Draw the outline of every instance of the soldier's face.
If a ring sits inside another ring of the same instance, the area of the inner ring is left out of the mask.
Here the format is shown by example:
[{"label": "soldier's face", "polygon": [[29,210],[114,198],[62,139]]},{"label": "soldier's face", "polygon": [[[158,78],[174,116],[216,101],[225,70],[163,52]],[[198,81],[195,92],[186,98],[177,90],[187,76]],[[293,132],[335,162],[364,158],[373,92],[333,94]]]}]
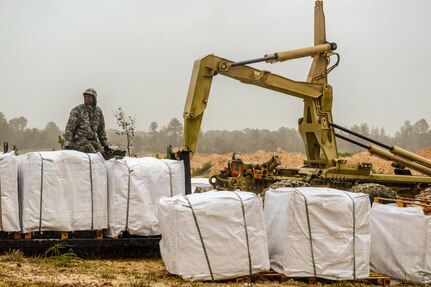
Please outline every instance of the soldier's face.
[{"label": "soldier's face", "polygon": [[93,105],[94,103],[94,96],[92,95],[86,94],[85,93],[84,98],[85,105]]}]

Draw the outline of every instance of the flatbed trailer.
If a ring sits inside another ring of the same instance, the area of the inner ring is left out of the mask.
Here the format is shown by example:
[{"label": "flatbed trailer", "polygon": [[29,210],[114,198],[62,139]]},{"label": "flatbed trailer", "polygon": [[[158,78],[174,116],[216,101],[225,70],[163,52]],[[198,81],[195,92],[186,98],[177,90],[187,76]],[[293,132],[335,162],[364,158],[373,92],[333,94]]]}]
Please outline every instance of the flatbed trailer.
[{"label": "flatbed trailer", "polygon": [[76,232],[68,232],[68,237],[64,239],[64,232],[55,232],[31,233],[31,238],[28,234],[0,232],[0,253],[3,254],[15,250],[20,250],[27,256],[42,256],[51,248],[56,246],[64,252],[71,251],[81,258],[160,258],[160,254],[159,243],[161,239],[161,235],[144,237],[138,236],[131,236],[126,234],[118,238],[96,237],[97,231],[78,231]]}]

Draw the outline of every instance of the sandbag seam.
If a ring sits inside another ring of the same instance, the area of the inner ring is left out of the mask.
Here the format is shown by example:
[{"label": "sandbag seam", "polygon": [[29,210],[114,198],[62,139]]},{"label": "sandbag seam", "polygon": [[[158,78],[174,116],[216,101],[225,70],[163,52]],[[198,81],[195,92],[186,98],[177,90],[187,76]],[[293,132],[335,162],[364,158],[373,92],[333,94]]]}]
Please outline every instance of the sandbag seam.
[{"label": "sandbag seam", "polygon": [[249,271],[250,279],[252,279],[252,267],[250,250],[249,245],[249,240],[247,224],[245,214],[245,210],[242,198],[240,196],[237,192],[234,192],[237,197],[239,198],[242,210],[244,224],[246,239],[247,248],[249,265]]},{"label": "sandbag seam", "polygon": [[201,231],[198,223],[197,218],[192,205],[187,196],[185,195],[184,197],[187,201],[192,212],[192,213],[195,223],[200,239],[203,249],[207,263],[211,278],[212,281],[214,281],[214,278],[211,266],[207,252],[203,239]]},{"label": "sandbag seam", "polygon": [[308,204],[306,196],[300,191],[298,189],[294,189],[294,191],[300,194],[304,199],[306,213],[308,229],[309,233],[310,240],[309,238],[311,253],[311,254],[313,266],[313,272],[315,277],[317,276],[316,267],[314,256],[314,252],[312,238],[311,227],[309,215]]},{"label": "sandbag seam", "polygon": [[172,177],[172,173],[171,168],[168,163],[167,163],[164,161],[161,162],[165,163],[168,168],[169,172],[170,182],[170,195],[172,198],[173,194],[173,190]]},{"label": "sandbag seam", "polygon": [[95,229],[94,228],[94,201],[93,188],[92,171],[92,164],[90,155],[87,153],[88,158],[89,160],[90,178],[91,197],[91,230]]},{"label": "sandbag seam", "polygon": [[353,210],[352,209],[353,217],[353,279],[356,280],[356,223],[355,206],[355,202],[351,195],[344,191],[340,190],[340,191],[344,193],[350,198],[352,202],[352,206]]}]

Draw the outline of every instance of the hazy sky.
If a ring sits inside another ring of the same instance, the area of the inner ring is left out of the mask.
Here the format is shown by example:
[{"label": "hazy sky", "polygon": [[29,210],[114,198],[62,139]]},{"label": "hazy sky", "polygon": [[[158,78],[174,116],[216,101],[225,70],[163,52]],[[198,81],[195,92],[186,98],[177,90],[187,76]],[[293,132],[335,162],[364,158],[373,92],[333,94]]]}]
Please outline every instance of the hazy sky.
[{"label": "hazy sky", "polygon": [[[90,86],[98,91],[98,104],[103,109],[108,128],[117,128],[112,111],[122,106],[128,115],[136,115],[136,129],[147,130],[153,120],[164,126],[173,117],[181,119],[194,60],[207,54],[213,54],[236,61],[262,57],[264,54],[313,46],[313,0],[159,0],[0,0],[0,110],[9,119],[20,116],[27,117],[29,127],[44,128],[49,121],[54,121],[63,130],[72,107],[83,102],[82,92]],[[373,126],[383,127],[392,135],[407,119],[413,123],[424,117],[431,125],[431,93],[427,88],[431,78],[431,31],[431,0],[324,0],[328,41],[337,43],[342,63],[329,75],[329,82],[334,88],[333,116],[336,123],[347,127],[365,122]],[[302,100],[218,76],[213,81],[212,90],[202,129],[224,129],[263,128],[275,130],[282,126],[297,127],[297,120],[302,114]],[[254,66],[300,81],[305,81],[312,58]]]}]

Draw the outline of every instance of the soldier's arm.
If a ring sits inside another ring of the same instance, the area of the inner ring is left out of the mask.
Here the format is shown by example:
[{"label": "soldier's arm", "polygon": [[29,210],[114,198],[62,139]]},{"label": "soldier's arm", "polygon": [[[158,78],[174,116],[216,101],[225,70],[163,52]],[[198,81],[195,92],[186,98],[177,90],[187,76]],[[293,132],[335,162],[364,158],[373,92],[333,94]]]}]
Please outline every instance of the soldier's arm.
[{"label": "soldier's arm", "polygon": [[66,126],[65,133],[64,138],[65,136],[66,145],[70,145],[74,137],[79,121],[79,118],[76,110],[74,107],[71,112]]},{"label": "soldier's arm", "polygon": [[100,123],[97,132],[98,137],[100,142],[103,147],[108,146],[108,143],[105,128],[105,124],[104,117],[102,112],[100,112],[100,117],[101,115]]}]

